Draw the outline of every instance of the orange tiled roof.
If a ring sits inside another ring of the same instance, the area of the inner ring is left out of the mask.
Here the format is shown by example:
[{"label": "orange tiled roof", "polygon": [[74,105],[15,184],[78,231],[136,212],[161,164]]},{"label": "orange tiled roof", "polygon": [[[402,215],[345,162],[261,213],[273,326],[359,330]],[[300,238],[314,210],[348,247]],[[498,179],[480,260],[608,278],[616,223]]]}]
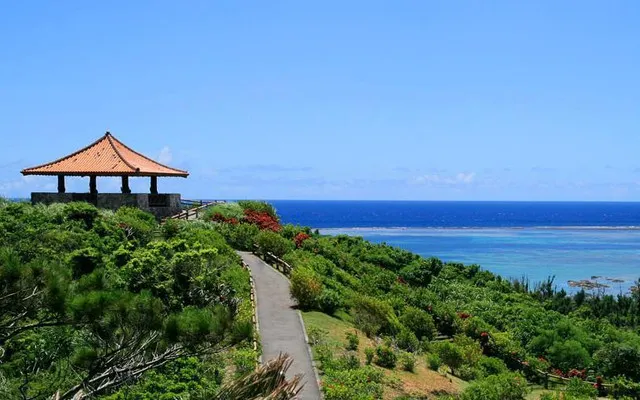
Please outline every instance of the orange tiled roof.
[{"label": "orange tiled roof", "polygon": [[25,169],[20,172],[24,175],[66,175],[87,176],[91,175],[102,176],[169,176],[188,177],[188,172],[163,165],[131,149],[107,132],[104,136],[88,146],[69,155],[52,162],[34,167]]}]

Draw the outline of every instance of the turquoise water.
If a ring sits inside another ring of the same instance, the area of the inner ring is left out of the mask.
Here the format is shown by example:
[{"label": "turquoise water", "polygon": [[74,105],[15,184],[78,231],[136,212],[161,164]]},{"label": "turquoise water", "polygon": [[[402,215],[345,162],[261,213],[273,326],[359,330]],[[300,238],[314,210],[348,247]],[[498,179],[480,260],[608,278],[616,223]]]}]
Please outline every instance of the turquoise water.
[{"label": "turquoise water", "polygon": [[[425,256],[435,256],[447,261],[479,264],[484,268],[505,277],[516,278],[526,277],[532,282],[541,281],[552,275],[558,287],[574,292],[568,285],[569,280],[589,279],[593,276],[602,276],[597,281],[609,285],[608,293],[626,293],[634,280],[640,278],[640,230],[625,228],[575,228],[472,228],[468,229],[450,228],[339,228],[321,229],[321,233],[358,235],[373,242],[385,242]],[[625,280],[621,283],[612,282],[605,278]]]},{"label": "turquoise water", "polygon": [[[373,242],[385,242],[425,256],[435,256],[444,260],[480,265],[485,269],[509,278],[527,277],[532,284],[554,276],[557,287],[573,291],[568,285],[569,280],[577,281],[601,275],[597,282],[609,284],[608,293],[627,292],[633,281],[640,277],[640,203],[624,202],[456,202],[434,201],[275,201],[275,205],[284,221],[319,228],[322,233],[360,235]],[[604,278],[625,280],[621,283],[612,282]]]}]

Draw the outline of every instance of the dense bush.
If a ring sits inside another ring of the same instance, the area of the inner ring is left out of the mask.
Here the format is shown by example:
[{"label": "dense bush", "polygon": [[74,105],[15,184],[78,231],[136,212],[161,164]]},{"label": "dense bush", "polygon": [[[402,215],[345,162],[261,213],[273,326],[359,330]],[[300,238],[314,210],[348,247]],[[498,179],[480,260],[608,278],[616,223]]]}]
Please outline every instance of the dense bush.
[{"label": "dense bush", "polygon": [[417,352],[420,347],[420,343],[413,332],[403,326],[400,331],[396,336],[397,346],[401,349],[405,350],[409,352]]},{"label": "dense bush", "polygon": [[407,307],[399,319],[402,324],[413,332],[418,339],[423,340],[432,340],[436,334],[436,328],[432,316],[426,312],[415,307]]},{"label": "dense bush", "polygon": [[375,349],[370,347],[366,348],[365,349],[365,353],[366,365],[371,365],[374,359],[375,355]]},{"label": "dense bush", "polygon": [[595,364],[598,371],[606,376],[622,376],[637,382],[640,381],[640,349],[625,344],[615,343],[608,343],[596,352],[594,356]]},{"label": "dense bush", "polygon": [[257,355],[255,351],[251,349],[238,349],[232,353],[232,358],[235,369],[235,373],[240,376],[244,375],[256,369],[257,361]]},{"label": "dense bush", "polygon": [[443,262],[436,258],[423,259],[421,258],[415,260],[400,270],[400,276],[408,283],[412,285],[424,287],[428,286],[433,278],[439,274],[443,267]]},{"label": "dense bush", "polygon": [[368,366],[351,370],[335,371],[331,371],[325,375],[323,382],[323,389],[326,400],[378,400],[382,398],[383,390],[382,382],[383,376],[382,371]]},{"label": "dense bush", "polygon": [[415,372],[416,358],[415,354],[404,352],[400,354],[400,363],[402,368],[406,371],[411,372]]},{"label": "dense bush", "polygon": [[473,382],[465,389],[461,396],[461,400],[524,400],[528,392],[527,383],[522,375],[511,373],[490,376],[484,379]]},{"label": "dense bush", "polygon": [[480,370],[484,376],[496,375],[501,374],[508,371],[506,364],[501,360],[496,358],[490,357],[481,357],[477,365]]},{"label": "dense bush", "polygon": [[324,288],[321,292],[317,299],[317,305],[319,310],[327,314],[332,315],[340,308],[343,306],[343,302],[338,292],[332,289]]},{"label": "dense bush", "polygon": [[435,353],[443,363],[447,365],[452,371],[455,374],[458,368],[462,366],[464,362],[464,354],[461,348],[457,345],[450,342],[446,341],[444,342],[440,342],[433,346]]},{"label": "dense bush", "polygon": [[355,325],[369,337],[376,335],[378,333],[394,333],[398,331],[399,323],[392,307],[386,302],[382,300],[367,296],[357,296],[353,301],[353,311]]},{"label": "dense bush", "polygon": [[115,213],[114,218],[118,225],[125,231],[127,238],[135,240],[141,244],[145,244],[151,240],[153,232],[157,227],[157,223],[154,216],[137,208],[131,207],[120,207]]},{"label": "dense bush", "polygon": [[290,290],[291,296],[297,303],[300,308],[307,310],[318,308],[318,300],[323,292],[323,286],[318,276],[312,271],[306,268],[294,268],[291,274],[290,281]]},{"label": "dense bush", "polygon": [[159,231],[154,217],[137,209],[122,208],[115,212],[103,211],[85,203],[71,203],[66,205],[34,206],[27,204],[8,204],[0,207],[0,290],[0,398],[51,398],[59,389],[61,398],[71,398],[82,390],[88,397],[109,396],[113,399],[136,398],[213,397],[223,376],[224,366],[219,364],[215,356],[239,342],[247,343],[252,335],[248,272],[239,265],[239,258],[210,224],[177,223]]},{"label": "dense bush", "polygon": [[347,342],[346,349],[350,351],[355,351],[358,349],[359,343],[359,338],[357,334],[357,332],[347,332],[346,335]]},{"label": "dense bush", "polygon": [[226,240],[229,245],[236,249],[246,251],[253,251],[256,241],[256,237],[260,231],[257,226],[245,223],[241,223],[236,225],[230,224],[219,224],[214,227]]},{"label": "dense bush", "polygon": [[292,251],[294,246],[292,242],[273,232],[265,230],[260,232],[256,235],[255,240],[258,250],[262,254],[271,253],[278,257],[282,257],[288,252]]},{"label": "dense bush", "polygon": [[435,371],[436,371],[440,368],[442,364],[442,360],[440,358],[438,354],[429,354],[427,357],[427,364],[429,368]]},{"label": "dense bush", "polygon": [[382,367],[391,369],[395,368],[397,361],[397,356],[394,350],[390,347],[386,345],[380,345],[376,347],[376,356],[375,363]]}]

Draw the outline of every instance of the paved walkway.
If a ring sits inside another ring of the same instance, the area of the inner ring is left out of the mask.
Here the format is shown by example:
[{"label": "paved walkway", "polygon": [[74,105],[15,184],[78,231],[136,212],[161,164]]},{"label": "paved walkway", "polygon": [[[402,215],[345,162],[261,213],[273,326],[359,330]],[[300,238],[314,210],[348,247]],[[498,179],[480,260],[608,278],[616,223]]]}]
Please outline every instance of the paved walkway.
[{"label": "paved walkway", "polygon": [[311,358],[305,338],[304,329],[300,320],[298,311],[292,308],[294,304],[290,298],[289,289],[289,281],[282,275],[253,254],[245,252],[238,252],[250,268],[255,282],[257,302],[260,339],[262,347],[262,357],[265,362],[276,357],[281,353],[288,353],[294,360],[292,365],[287,374],[289,378],[297,374],[303,374],[304,387],[299,397],[302,400],[316,400],[321,399],[320,391],[313,368]]}]

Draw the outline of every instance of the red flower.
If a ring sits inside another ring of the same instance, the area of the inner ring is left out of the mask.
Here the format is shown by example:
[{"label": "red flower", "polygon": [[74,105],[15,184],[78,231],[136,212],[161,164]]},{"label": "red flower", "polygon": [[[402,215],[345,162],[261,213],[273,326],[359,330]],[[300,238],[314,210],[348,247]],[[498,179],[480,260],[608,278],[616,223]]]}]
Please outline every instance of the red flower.
[{"label": "red flower", "polygon": [[307,234],[303,232],[299,232],[294,238],[294,242],[295,242],[297,248],[299,248],[301,247],[303,242],[311,237]]},{"label": "red flower", "polygon": [[468,313],[464,312],[459,312],[458,315],[461,319],[466,319],[472,316]]},{"label": "red flower", "polygon": [[219,213],[215,213],[211,218],[212,221],[215,222],[223,223],[227,223],[235,225],[239,223],[238,219],[234,217],[228,218]]},{"label": "red flower", "polygon": [[277,219],[265,212],[260,212],[248,209],[244,210],[244,211],[245,216],[245,220],[249,223],[258,226],[262,230],[270,230],[276,232],[278,232],[282,229]]}]

